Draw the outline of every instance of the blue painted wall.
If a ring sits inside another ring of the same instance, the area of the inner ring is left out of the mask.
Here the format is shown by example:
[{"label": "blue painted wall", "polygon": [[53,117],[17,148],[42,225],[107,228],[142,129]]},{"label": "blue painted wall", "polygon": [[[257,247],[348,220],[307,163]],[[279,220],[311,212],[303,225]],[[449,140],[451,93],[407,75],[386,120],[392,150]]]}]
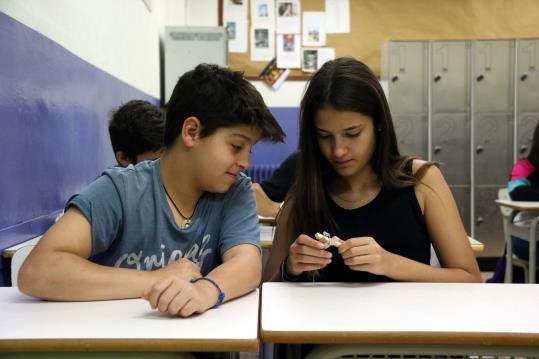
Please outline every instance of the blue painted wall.
[{"label": "blue painted wall", "polygon": [[251,166],[262,165],[280,164],[288,155],[297,150],[298,145],[299,117],[299,108],[295,107],[283,107],[281,108],[270,108],[270,110],[283,129],[287,136],[284,143],[275,144],[260,142],[254,146],[251,158]]},{"label": "blue painted wall", "polygon": [[108,135],[107,125],[109,112],[114,108],[131,99],[144,99],[158,104],[158,100],[142,92],[81,59],[56,43],[0,11],[0,247],[0,251],[22,241],[43,233],[71,195],[78,192],[94,179],[103,169],[115,163]]}]

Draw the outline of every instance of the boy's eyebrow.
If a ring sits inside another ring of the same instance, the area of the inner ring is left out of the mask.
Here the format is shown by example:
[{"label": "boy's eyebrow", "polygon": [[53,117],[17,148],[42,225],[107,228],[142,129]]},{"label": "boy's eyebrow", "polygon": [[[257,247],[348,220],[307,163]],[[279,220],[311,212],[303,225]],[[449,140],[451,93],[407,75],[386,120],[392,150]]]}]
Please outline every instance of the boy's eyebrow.
[{"label": "boy's eyebrow", "polygon": [[240,137],[246,140],[247,141],[252,143],[255,142],[255,141],[248,136],[241,133],[234,133],[230,136],[234,137],[235,136]]}]

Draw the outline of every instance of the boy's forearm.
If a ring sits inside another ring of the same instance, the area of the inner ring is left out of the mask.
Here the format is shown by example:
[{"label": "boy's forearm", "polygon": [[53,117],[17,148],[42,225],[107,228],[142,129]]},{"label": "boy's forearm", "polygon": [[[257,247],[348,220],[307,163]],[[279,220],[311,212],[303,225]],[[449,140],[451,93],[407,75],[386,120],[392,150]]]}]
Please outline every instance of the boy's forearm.
[{"label": "boy's forearm", "polygon": [[[220,265],[210,272],[207,276],[213,280],[218,284],[225,295],[225,301],[241,296],[253,290],[259,286],[261,279],[261,273],[262,267],[261,260],[261,256],[243,256],[239,255],[232,258]],[[215,291],[215,297],[217,300],[217,291]]]},{"label": "boy's forearm", "polygon": [[53,253],[48,252],[44,255],[35,255],[31,262],[21,268],[19,275],[19,289],[24,293],[47,300],[78,301],[119,299],[140,297],[154,282],[152,272],[103,266],[91,262],[74,254],[57,252]]}]

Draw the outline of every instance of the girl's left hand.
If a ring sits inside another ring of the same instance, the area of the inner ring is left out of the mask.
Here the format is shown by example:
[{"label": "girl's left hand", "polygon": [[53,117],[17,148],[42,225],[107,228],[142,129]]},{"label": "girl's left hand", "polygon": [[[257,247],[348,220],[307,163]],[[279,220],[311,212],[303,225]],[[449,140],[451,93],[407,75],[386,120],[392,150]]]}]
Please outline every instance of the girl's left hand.
[{"label": "girl's left hand", "polygon": [[350,269],[358,271],[364,271],[379,275],[385,275],[389,272],[390,266],[390,261],[391,253],[385,250],[371,237],[355,237],[342,242],[344,243],[338,248],[338,250],[344,260],[344,262]]}]

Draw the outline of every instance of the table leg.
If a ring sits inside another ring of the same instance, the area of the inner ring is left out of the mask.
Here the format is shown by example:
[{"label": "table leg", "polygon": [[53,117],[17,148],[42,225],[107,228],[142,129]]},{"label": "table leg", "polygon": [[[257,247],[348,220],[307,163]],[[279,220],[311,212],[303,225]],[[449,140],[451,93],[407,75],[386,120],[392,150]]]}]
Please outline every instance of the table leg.
[{"label": "table leg", "polygon": [[511,235],[509,233],[509,226],[511,225],[509,217],[504,215],[503,218],[504,234],[506,246],[506,261],[505,274],[504,283],[512,283],[513,276],[512,275],[512,258],[513,254],[512,245]]}]

